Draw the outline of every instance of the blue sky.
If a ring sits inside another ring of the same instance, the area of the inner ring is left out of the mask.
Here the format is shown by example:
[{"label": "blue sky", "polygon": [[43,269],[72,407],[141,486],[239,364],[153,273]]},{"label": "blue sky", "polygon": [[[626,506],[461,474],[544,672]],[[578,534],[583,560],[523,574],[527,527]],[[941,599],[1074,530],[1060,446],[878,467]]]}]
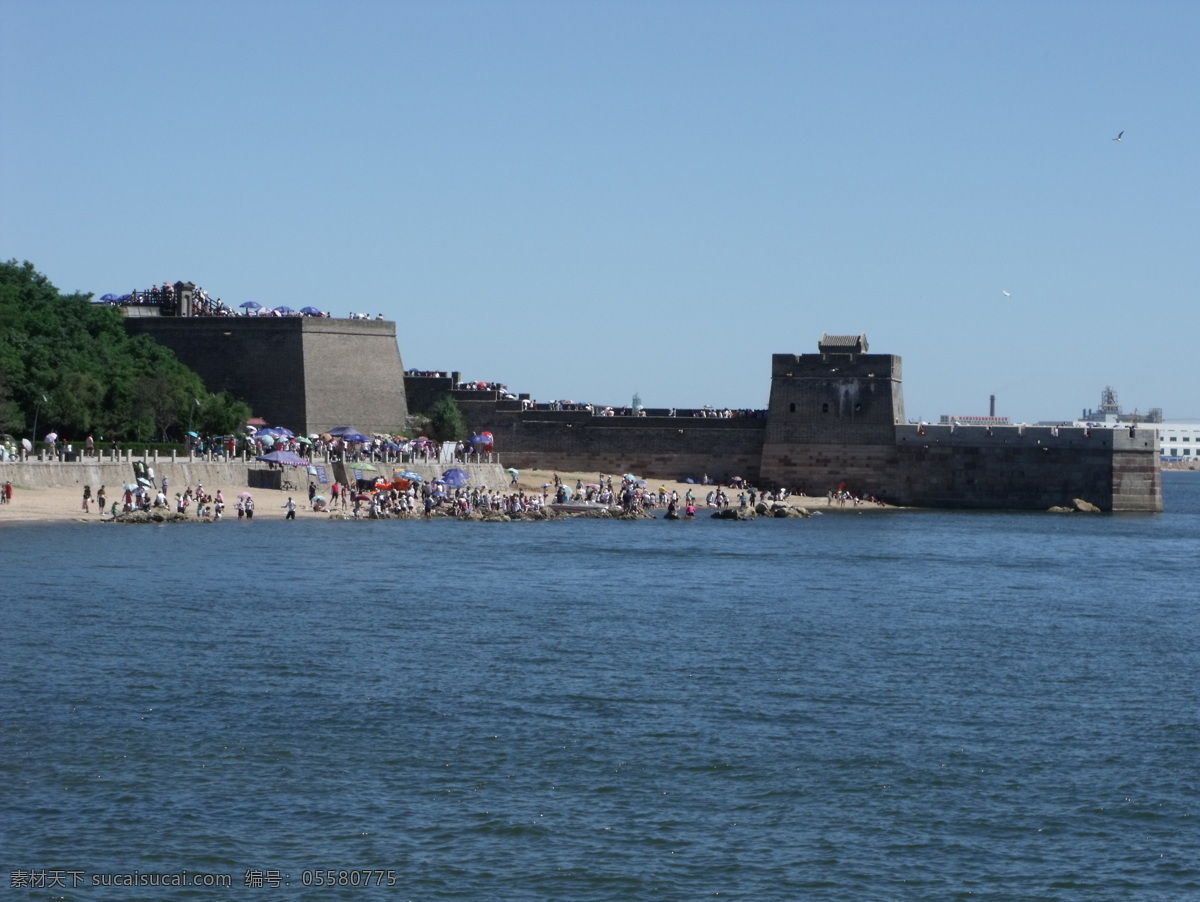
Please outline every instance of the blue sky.
[{"label": "blue sky", "polygon": [[503,382],[535,396],[626,405],[637,391],[648,406],[765,406],[772,353],[812,353],[821,332],[867,333],[872,351],[902,355],[908,417],[986,413],[989,394],[1014,421],[1073,418],[1112,384],[1126,410],[1162,407],[1168,418],[1200,417],[1195,358],[1200,322],[1200,4],[1193,2],[347,2],[79,2],[0,0],[0,257],[31,261],[64,291],[121,292],[167,280],[192,280],[223,299],[383,314],[397,321],[404,364]]}]

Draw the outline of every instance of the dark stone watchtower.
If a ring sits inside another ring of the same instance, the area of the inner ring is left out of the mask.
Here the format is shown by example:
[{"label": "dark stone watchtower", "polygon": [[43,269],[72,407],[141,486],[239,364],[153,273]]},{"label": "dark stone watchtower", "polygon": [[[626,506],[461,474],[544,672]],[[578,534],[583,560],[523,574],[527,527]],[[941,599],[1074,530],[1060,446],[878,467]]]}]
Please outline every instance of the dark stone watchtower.
[{"label": "dark stone watchtower", "polygon": [[834,459],[847,471],[853,471],[854,449],[875,446],[894,446],[897,425],[904,422],[900,356],[869,354],[866,335],[821,335],[817,354],[773,354],[768,424],[765,432],[761,472],[764,482],[785,485],[806,484],[813,470]]}]

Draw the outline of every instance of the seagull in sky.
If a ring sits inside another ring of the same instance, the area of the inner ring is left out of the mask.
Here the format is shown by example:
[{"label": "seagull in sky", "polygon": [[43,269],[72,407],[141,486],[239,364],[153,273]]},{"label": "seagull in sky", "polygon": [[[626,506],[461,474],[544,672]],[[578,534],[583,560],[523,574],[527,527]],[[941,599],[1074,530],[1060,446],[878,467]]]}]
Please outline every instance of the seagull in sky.
[{"label": "seagull in sky", "polygon": [[1116,137],[1111,140],[1118,142],[1121,142],[1124,133],[1123,129]]},{"label": "seagull in sky", "polygon": [[1005,297],[1011,297],[1011,293],[1009,291],[1005,290],[1002,289],[1002,293],[1003,293]]}]

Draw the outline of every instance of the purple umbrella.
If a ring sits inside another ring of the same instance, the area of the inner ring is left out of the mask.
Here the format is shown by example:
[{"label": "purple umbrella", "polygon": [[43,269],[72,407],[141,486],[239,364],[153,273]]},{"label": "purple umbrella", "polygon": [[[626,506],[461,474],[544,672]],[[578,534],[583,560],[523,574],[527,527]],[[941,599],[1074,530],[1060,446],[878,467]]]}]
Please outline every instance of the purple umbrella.
[{"label": "purple umbrella", "polygon": [[442,478],[446,484],[452,487],[459,488],[465,487],[469,481],[469,475],[461,469],[457,468],[452,468],[447,470],[442,474]]},{"label": "purple umbrella", "polygon": [[293,452],[287,451],[276,451],[257,457],[255,460],[291,466],[307,466],[308,461]]}]

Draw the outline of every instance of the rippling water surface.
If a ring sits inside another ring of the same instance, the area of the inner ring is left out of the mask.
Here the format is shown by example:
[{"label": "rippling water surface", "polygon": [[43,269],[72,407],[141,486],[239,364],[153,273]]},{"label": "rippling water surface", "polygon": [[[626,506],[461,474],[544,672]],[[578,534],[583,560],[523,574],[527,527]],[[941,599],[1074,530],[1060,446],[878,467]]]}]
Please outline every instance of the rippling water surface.
[{"label": "rippling water surface", "polygon": [[[90,525],[10,528],[0,532],[0,856],[6,897],[78,899],[781,899],[1179,899],[1200,897],[1200,622],[1196,614],[1200,476],[1166,473],[1163,516],[1104,516],[942,512],[833,514],[800,521],[493,524],[281,521],[129,528]],[[232,888],[11,888],[14,872],[50,869],[97,874],[231,874]],[[322,869],[340,870],[369,886],[313,887]],[[248,871],[279,880],[280,888],[244,886]]]}]

